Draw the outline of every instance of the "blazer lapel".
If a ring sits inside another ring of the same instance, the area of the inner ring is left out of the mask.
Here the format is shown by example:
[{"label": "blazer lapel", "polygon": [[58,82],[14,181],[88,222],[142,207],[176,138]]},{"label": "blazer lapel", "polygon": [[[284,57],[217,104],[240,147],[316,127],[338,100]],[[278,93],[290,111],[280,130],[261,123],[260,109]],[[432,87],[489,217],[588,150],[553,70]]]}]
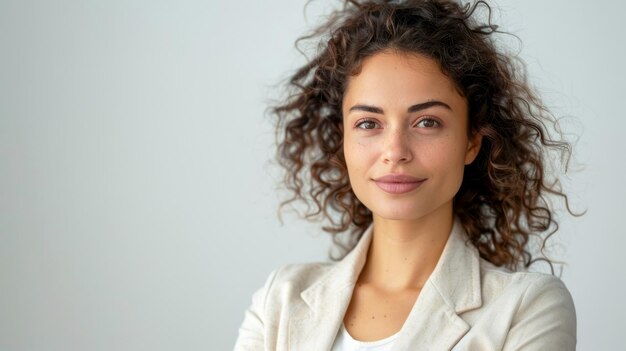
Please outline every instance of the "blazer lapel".
[{"label": "blazer lapel", "polygon": [[393,350],[449,350],[469,331],[469,325],[456,315],[454,310],[449,307],[441,295],[431,283],[427,283],[413,308],[393,346]]},{"label": "blazer lapel", "polygon": [[450,350],[469,331],[470,326],[458,315],[463,312],[480,307],[482,303],[481,294],[479,256],[477,251],[471,244],[467,244],[467,237],[459,219],[455,218],[452,231],[436,267],[424,286],[405,323],[402,328],[393,348],[395,350]]},{"label": "blazer lapel", "polygon": [[364,265],[370,244],[373,228],[371,224],[352,251],[332,267],[330,271],[323,276],[314,284],[300,294],[305,304],[301,305],[299,309],[295,310],[290,319],[288,331],[289,350],[330,350],[337,334],[343,322],[343,318],[350,302],[355,284]]}]

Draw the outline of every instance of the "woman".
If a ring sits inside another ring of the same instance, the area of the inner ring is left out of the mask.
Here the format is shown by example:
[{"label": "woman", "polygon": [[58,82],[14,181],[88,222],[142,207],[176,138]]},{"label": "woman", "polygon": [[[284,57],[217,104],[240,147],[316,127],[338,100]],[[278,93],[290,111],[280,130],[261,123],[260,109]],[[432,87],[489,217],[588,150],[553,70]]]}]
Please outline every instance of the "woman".
[{"label": "woman", "polygon": [[[556,182],[549,184],[544,178],[545,153],[552,148],[569,157],[569,143],[550,139],[545,123],[557,123],[526,83],[514,58],[497,50],[492,36],[497,26],[474,19],[482,3],[464,7],[452,1],[412,0],[404,1],[350,1],[314,34],[329,34],[320,53],[290,79],[294,92],[285,103],[274,108],[282,134],[278,157],[287,170],[286,184],[295,196],[286,202],[301,200],[316,206],[307,217],[323,216],[330,222],[326,229],[347,253],[339,262],[284,266],[271,274],[264,287],[255,293],[240,330],[235,350],[573,350],[576,343],[576,321],[572,298],[563,283],[555,276],[524,271],[535,260],[550,260],[533,254],[528,240],[534,235],[549,237],[557,225],[545,196],[552,193],[567,199]],[[344,231],[351,234],[346,243],[337,236]]]}]

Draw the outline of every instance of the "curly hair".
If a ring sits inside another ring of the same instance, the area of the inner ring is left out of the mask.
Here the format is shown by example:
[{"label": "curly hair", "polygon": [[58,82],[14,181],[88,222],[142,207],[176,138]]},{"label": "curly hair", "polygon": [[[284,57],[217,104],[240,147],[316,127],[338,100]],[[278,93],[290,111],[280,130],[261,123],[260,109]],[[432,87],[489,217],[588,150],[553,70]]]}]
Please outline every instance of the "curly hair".
[{"label": "curly hair", "polygon": [[[482,257],[495,265],[517,270],[539,260],[547,261],[552,269],[552,263],[543,253],[546,240],[559,228],[547,195],[557,195],[564,199],[569,213],[573,214],[558,179],[548,183],[546,165],[548,150],[557,151],[567,168],[572,146],[561,138],[555,139],[550,134],[546,124],[552,124],[559,135],[558,122],[528,83],[523,62],[516,56],[498,49],[494,34],[500,33],[491,20],[491,7],[484,1],[463,5],[446,0],[366,1],[346,0],[323,25],[296,42],[322,37],[317,55],[294,73],[288,82],[289,96],[280,103],[271,107],[271,111],[277,118],[278,163],[285,169],[285,186],[292,195],[280,207],[298,200],[306,204],[305,218],[326,220],[325,231],[333,234],[333,242],[342,249],[342,256],[330,258],[337,261],[351,250],[373,220],[371,211],[355,196],[350,184],[343,152],[342,115],[342,100],[348,79],[358,73],[364,59],[384,50],[421,54],[436,60],[444,73],[452,79],[461,95],[467,99],[469,116],[468,135],[483,134],[482,146],[474,162],[466,166],[462,185],[453,200],[453,210],[467,232],[471,243],[476,247]],[[542,238],[541,256],[531,253],[528,242],[532,235]],[[487,10],[486,20],[480,22],[477,9],[481,6]],[[342,243],[337,234],[348,231],[348,240]]]}]

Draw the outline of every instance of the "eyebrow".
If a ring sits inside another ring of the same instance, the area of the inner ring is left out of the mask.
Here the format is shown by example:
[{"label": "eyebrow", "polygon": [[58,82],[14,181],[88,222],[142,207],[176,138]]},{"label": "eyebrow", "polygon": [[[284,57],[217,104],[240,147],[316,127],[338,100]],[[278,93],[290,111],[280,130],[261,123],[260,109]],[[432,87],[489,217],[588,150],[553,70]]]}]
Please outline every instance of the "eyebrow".
[{"label": "eyebrow", "polygon": [[[432,107],[436,106],[440,106],[452,111],[452,108],[447,104],[441,101],[437,100],[431,100],[426,102],[420,103],[410,106],[406,111],[410,113],[416,112]],[[384,114],[383,109],[379,107],[370,105],[359,104],[352,106],[349,110],[349,112],[356,111],[358,110],[367,112],[380,114]]]}]

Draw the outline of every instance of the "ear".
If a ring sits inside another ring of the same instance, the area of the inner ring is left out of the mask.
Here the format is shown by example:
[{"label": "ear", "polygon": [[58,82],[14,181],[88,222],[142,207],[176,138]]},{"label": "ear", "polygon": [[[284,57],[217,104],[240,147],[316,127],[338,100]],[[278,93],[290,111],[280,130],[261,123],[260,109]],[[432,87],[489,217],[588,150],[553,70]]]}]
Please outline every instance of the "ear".
[{"label": "ear", "polygon": [[478,154],[480,150],[482,142],[483,135],[480,131],[475,133],[472,137],[469,138],[465,158],[465,165],[469,165],[474,161]]}]

